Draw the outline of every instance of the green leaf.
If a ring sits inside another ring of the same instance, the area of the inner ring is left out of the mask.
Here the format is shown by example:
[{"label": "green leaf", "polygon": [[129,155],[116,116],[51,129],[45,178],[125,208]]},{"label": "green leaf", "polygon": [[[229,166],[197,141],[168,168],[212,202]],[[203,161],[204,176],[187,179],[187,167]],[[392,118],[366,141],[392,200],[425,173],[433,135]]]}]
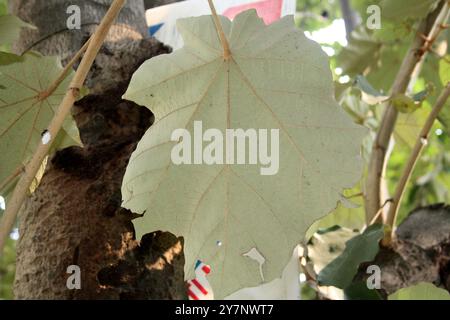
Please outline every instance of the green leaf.
[{"label": "green leaf", "polygon": [[25,27],[33,29],[37,29],[35,27],[29,24],[24,22],[16,16],[12,15],[4,15],[0,17],[0,44],[4,45],[5,44],[11,44],[19,37],[21,28]]},{"label": "green leaf", "polygon": [[337,57],[337,65],[343,70],[343,74],[354,75],[363,74],[365,70],[376,68],[377,62],[381,54],[382,44],[373,37],[371,31],[363,27],[359,27],[352,32],[347,46],[343,48]]},{"label": "green leaf", "polygon": [[18,62],[23,61],[23,57],[10,53],[0,51],[0,66]]},{"label": "green leaf", "polygon": [[6,14],[8,10],[7,9],[7,0],[0,0],[0,16]]},{"label": "green leaf", "polygon": [[[364,226],[365,220],[365,216],[363,204],[363,200],[362,196],[358,196],[351,199],[353,206],[348,206],[345,202],[341,200],[336,209],[321,219],[313,223],[308,230],[305,236],[306,240],[310,239],[314,233],[324,229],[324,228],[328,228],[338,225],[336,226],[344,227],[350,229],[360,229]],[[352,188],[346,195],[352,195],[356,194],[360,192],[360,188]]]},{"label": "green leaf", "polygon": [[308,247],[308,257],[313,264],[315,273],[319,273],[331,262],[341,255],[345,248],[346,242],[359,234],[358,232],[347,228],[340,227],[335,225],[336,226],[329,227],[325,229],[320,229],[309,239],[307,249]]},{"label": "green leaf", "polygon": [[384,42],[381,48],[379,56],[372,66],[367,71],[366,77],[371,84],[380,90],[386,92],[390,91],[404,57],[408,48],[409,42],[404,42],[400,41],[392,44]]},{"label": "green leaf", "polygon": [[357,75],[356,79],[355,80],[355,85],[362,91],[375,97],[377,97],[384,96],[370,84],[365,77],[361,75]]},{"label": "green leaf", "polygon": [[412,98],[416,103],[418,102],[422,102],[430,96],[435,90],[433,83],[428,83],[423,90],[416,93],[412,96]]},{"label": "green leaf", "polygon": [[442,85],[446,86],[445,85],[449,82],[450,82],[450,55],[446,55],[444,58],[440,59],[439,64],[439,75]]},{"label": "green leaf", "polygon": [[[450,55],[447,55],[447,56],[439,61],[439,74],[440,80],[443,86],[445,86],[449,81],[450,83]],[[439,115],[439,119],[441,123],[443,123],[445,127],[448,134],[450,135],[450,101],[447,101],[446,105],[442,110]]]},{"label": "green leaf", "polygon": [[423,18],[430,12],[435,9],[440,0],[408,0],[407,5],[404,1],[394,0],[383,0],[381,3],[381,10],[383,18],[389,19],[393,21],[397,21],[404,20],[408,18]]},{"label": "green leaf", "polygon": [[362,100],[367,103],[371,105],[377,104],[387,100],[388,96],[383,95],[383,94],[374,88],[373,87],[364,76],[360,75],[356,75],[355,83],[356,87],[360,89],[362,93]]},{"label": "green leaf", "polygon": [[[7,299],[5,300],[10,300],[14,299],[13,288],[16,260],[16,241],[8,237],[6,241],[5,247],[0,258],[0,300]],[[1,209],[0,211],[0,219],[1,217]]]},{"label": "green leaf", "polygon": [[[5,89],[0,89],[0,150],[9,150],[0,154],[0,182],[4,180],[31,157],[37,146],[41,141],[41,135],[52,119],[70,81],[71,76],[67,77],[55,92],[44,100],[38,98],[39,93],[45,90],[61,72],[62,68],[58,57],[43,57],[34,53],[30,53],[23,56],[23,60],[5,65],[0,65],[0,86]],[[63,127],[52,146],[53,149],[79,144],[78,131],[74,122],[71,117],[65,120]]]},{"label": "green leaf", "polygon": [[[185,237],[186,275],[192,278],[195,260],[200,259],[213,266],[209,278],[216,296],[220,298],[240,288],[252,286],[262,282],[258,263],[242,255],[254,248],[266,259],[262,267],[265,281],[269,281],[280,275],[291,255],[292,249],[303,237],[310,224],[333,209],[339,199],[342,188],[353,186],[361,175],[360,146],[365,130],[353,123],[333,99],[333,84],[327,57],[316,43],[308,39],[295,27],[292,16],[286,17],[266,27],[253,9],[236,16],[232,23],[222,16],[221,21],[230,43],[232,58],[228,60],[223,59],[221,46],[211,16],[205,16],[178,20],[178,27],[184,39],[185,47],[169,55],[162,55],[145,62],[133,76],[125,98],[150,108],[155,113],[156,123],[147,131],[130,159],[122,184],[123,206],[137,213],[147,212],[143,218],[134,220],[137,236],[155,230],[168,230]],[[185,128],[192,133],[194,121],[202,121],[204,129],[215,128],[224,133],[226,129],[279,129],[280,160],[278,174],[261,176],[258,165],[230,164],[198,165],[174,165],[171,161],[171,150],[178,142],[170,139],[174,129]],[[216,246],[218,240],[223,246]]]},{"label": "green leaf", "polygon": [[402,113],[411,113],[415,111],[420,108],[422,102],[418,102],[413,99],[413,98],[409,97],[404,94],[397,94],[393,96],[392,95],[391,100],[392,104],[397,110],[398,111]]},{"label": "green leaf", "polygon": [[400,289],[394,293],[388,296],[388,300],[450,300],[450,296],[449,292],[443,289],[436,287],[433,283],[420,282],[419,284],[405,288]]},{"label": "green leaf", "polygon": [[350,285],[361,263],[373,260],[378,252],[379,248],[378,242],[382,238],[384,233],[383,229],[383,225],[375,224],[370,226],[361,234],[347,241],[344,252],[325,267],[318,275],[318,282],[320,285],[333,286],[343,289]]},{"label": "green leaf", "polygon": [[347,286],[344,290],[345,298],[347,300],[383,300],[382,297],[379,292],[375,289],[369,289],[366,282],[362,281],[361,281],[350,284],[348,287]]},{"label": "green leaf", "polygon": [[430,111],[429,105],[425,101],[421,108],[411,113],[399,113],[397,122],[394,131],[394,136],[397,142],[409,148],[413,147]]}]

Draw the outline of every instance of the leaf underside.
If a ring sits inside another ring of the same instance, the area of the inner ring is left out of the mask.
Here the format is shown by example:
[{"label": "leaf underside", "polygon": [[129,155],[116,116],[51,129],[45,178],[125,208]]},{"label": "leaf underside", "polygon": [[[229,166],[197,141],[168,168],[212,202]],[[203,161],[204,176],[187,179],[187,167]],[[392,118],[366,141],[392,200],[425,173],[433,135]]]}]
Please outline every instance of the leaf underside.
[{"label": "leaf underside", "polygon": [[[221,298],[242,287],[254,286],[262,282],[257,262],[242,255],[255,247],[265,259],[263,266],[264,281],[270,281],[280,275],[290,256],[295,245],[300,241],[311,223],[335,208],[342,188],[352,187],[361,175],[360,146],[365,130],[354,124],[339,107],[333,97],[333,85],[327,58],[316,43],[308,39],[296,28],[292,17],[286,17],[266,27],[253,9],[239,14],[232,23],[225,17],[220,18],[232,52],[231,60],[223,60],[221,45],[211,15],[178,20],[178,28],[184,39],[185,47],[171,54],[158,56],[144,63],[136,72],[124,97],[153,110],[156,122],[146,133],[131,157],[122,184],[123,206],[137,213],[147,212],[134,222],[138,237],[153,230],[168,230],[185,238],[186,273],[188,278],[192,278],[195,260],[200,259],[211,265],[212,270],[209,276],[216,298]],[[192,135],[194,121],[202,121],[204,130],[214,127],[224,133],[226,128],[280,129],[280,166],[277,175],[260,176],[260,165],[174,165],[170,159],[171,149],[178,143],[170,140],[173,129],[186,128]]]},{"label": "leaf underside", "polygon": [[[61,72],[62,68],[57,57],[43,57],[35,53],[29,53],[18,59],[2,59],[8,62],[0,66],[0,150],[9,150],[0,154],[0,182],[5,180],[31,157],[37,146],[41,141],[41,134],[47,127],[55,113],[70,81],[70,76],[65,79],[52,95],[42,100],[38,98],[39,93],[45,90]],[[70,117],[65,120],[63,127],[52,145],[52,149],[80,144],[77,128],[73,119]],[[2,56],[0,53],[0,62]]]}]

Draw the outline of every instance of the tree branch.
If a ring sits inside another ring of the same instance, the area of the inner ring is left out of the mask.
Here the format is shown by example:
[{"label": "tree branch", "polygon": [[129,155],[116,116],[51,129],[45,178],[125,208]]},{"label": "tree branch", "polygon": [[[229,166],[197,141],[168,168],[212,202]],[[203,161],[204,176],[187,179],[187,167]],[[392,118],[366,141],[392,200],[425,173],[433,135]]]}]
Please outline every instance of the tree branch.
[{"label": "tree branch", "polygon": [[43,160],[47,154],[54,139],[62,126],[64,119],[69,113],[75,101],[99,50],[103,43],[113,22],[118,15],[126,0],[114,0],[99,26],[98,27],[92,37],[85,54],[54,117],[51,121],[47,129],[50,136],[50,141],[46,144],[40,143],[37,148],[31,160],[25,167],[25,171],[18,182],[11,199],[7,205],[0,224],[0,256],[2,256],[3,249],[7,238],[15,221],[17,214],[26,196],[27,191],[35,176]]},{"label": "tree branch", "polygon": [[[368,176],[366,182],[365,198],[366,220],[367,224],[376,215],[385,199],[382,199],[382,185],[387,158],[386,154],[395,125],[397,119],[398,113],[391,101],[387,106],[383,115],[373,146],[368,169]],[[441,31],[443,23],[448,20],[449,12],[449,3],[445,0],[438,8],[427,16],[420,24],[412,44],[400,67],[391,90],[391,95],[400,94],[404,94],[410,84],[412,76],[418,68],[420,68],[428,49]]]},{"label": "tree branch", "polygon": [[410,179],[412,173],[421,153],[427,142],[429,133],[439,113],[445,105],[450,95],[450,81],[446,86],[435,104],[426,121],[419,135],[411,154],[405,167],[402,175],[396,188],[394,197],[387,216],[386,222],[391,228],[391,233],[387,233],[383,244],[388,245],[394,235],[395,230],[394,226],[395,226],[398,214],[398,210],[403,197],[406,186]]},{"label": "tree branch", "polygon": [[357,24],[357,18],[356,14],[352,9],[350,5],[349,0],[340,0],[340,4],[341,10],[345,25],[347,39],[349,39],[352,32],[355,28]]},{"label": "tree branch", "polygon": [[53,93],[59,86],[64,80],[67,76],[75,63],[82,55],[87,49],[89,45],[90,41],[90,39],[89,39],[72,58],[66,65],[56,80],[44,91],[39,95],[39,99],[42,100],[46,99],[48,97],[53,94]]}]

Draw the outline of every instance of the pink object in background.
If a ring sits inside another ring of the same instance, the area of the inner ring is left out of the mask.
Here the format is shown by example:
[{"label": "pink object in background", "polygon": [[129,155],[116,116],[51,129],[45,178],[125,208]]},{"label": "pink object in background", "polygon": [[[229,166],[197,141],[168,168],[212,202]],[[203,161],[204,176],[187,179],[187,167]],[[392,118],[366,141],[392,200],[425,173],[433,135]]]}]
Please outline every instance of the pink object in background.
[{"label": "pink object in background", "polygon": [[258,1],[246,4],[236,6],[226,9],[223,13],[223,15],[231,19],[241,12],[252,8],[256,9],[258,16],[262,18],[266,25],[270,24],[277,20],[281,17],[281,12],[283,0],[261,0],[263,1]]}]

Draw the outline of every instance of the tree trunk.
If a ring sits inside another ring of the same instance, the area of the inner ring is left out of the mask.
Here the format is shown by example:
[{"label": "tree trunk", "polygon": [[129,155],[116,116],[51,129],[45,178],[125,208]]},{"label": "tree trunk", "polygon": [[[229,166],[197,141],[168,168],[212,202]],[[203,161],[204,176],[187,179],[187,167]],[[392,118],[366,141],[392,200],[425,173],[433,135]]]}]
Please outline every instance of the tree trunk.
[{"label": "tree trunk", "polygon": [[[120,207],[121,199],[120,186],[128,160],[138,141],[153,121],[153,116],[148,109],[121,99],[133,73],[142,62],[156,55],[169,52],[169,49],[154,39],[146,39],[147,29],[144,17],[144,1],[133,0],[127,2],[111,31],[93,66],[86,82],[90,93],[74,105],[73,114],[80,131],[83,147],[71,147],[57,152],[49,162],[46,172],[37,191],[29,198],[19,214],[19,227],[20,237],[17,248],[17,265],[14,291],[17,299],[185,299],[183,240],[167,232],[155,232],[145,235],[141,242],[135,240],[131,220],[134,216],[131,212]],[[10,4],[12,12],[24,20],[37,26],[38,30],[24,30],[14,49],[20,53],[31,49],[46,55],[59,55],[65,63],[81,47],[98,25],[112,1],[108,0],[12,0]],[[74,4],[81,8],[81,30],[68,30],[66,26],[67,7]],[[71,265],[78,265],[81,271],[81,290],[68,289],[66,281],[71,274],[66,269]]]},{"label": "tree trunk", "polygon": [[366,281],[369,276],[366,272],[368,265],[376,265],[380,267],[381,273],[381,295],[385,297],[400,289],[414,285],[420,282],[431,282],[444,289],[450,291],[450,207],[443,204],[436,204],[426,207],[418,208],[409,214],[396,230],[396,240],[391,248],[382,247],[373,261],[361,264],[355,280]]}]

